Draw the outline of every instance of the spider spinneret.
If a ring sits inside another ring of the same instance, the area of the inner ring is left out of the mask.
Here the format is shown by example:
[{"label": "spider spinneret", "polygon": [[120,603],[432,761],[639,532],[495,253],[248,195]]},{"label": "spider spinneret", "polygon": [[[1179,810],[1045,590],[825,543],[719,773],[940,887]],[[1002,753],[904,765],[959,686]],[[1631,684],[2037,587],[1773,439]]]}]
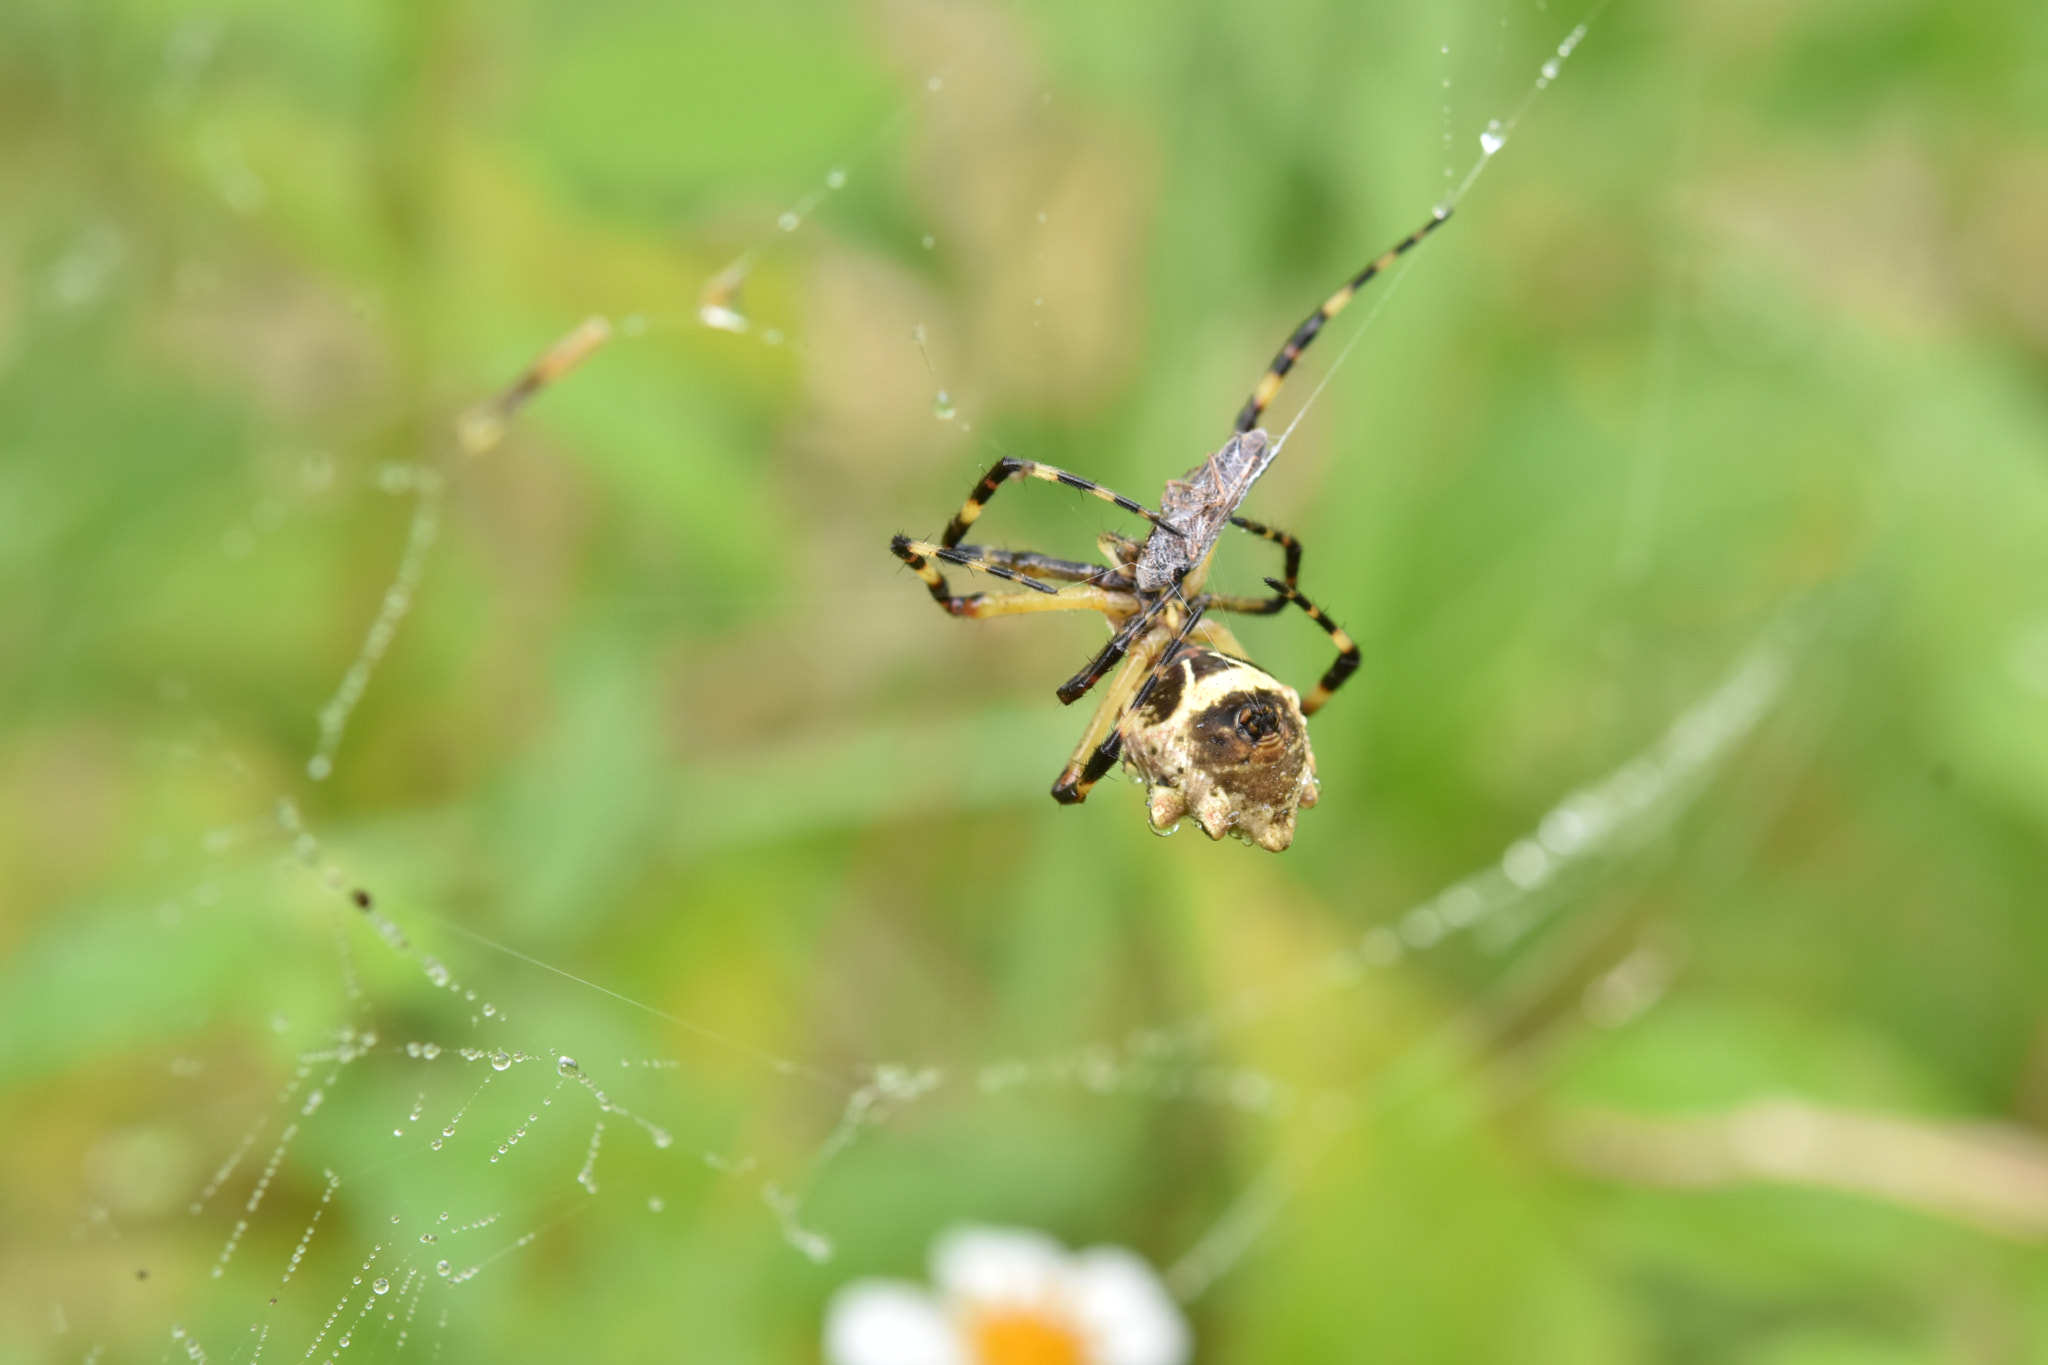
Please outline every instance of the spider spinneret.
[{"label": "spider spinneret", "polygon": [[[1361,288],[1450,217],[1449,207],[1439,207],[1428,222],[1362,269],[1292,333],[1248,399],[1225,446],[1163,489],[1158,512],[1076,474],[1006,455],[980,479],[937,543],[894,536],[891,551],[919,576],[936,602],[951,615],[979,618],[1044,611],[1099,610],[1114,628],[1110,642],[1055,694],[1069,705],[1115,672],[1079,744],[1053,785],[1052,796],[1063,804],[1078,804],[1119,759],[1148,786],[1148,816],[1154,829],[1167,833],[1188,815],[1214,840],[1230,834],[1278,853],[1293,842],[1296,811],[1316,805],[1319,790],[1306,722],[1357,668],[1361,656],[1355,643],[1297,588],[1302,546],[1292,535],[1237,516],[1235,511],[1278,452],[1278,443],[1256,424],[1304,349]],[[999,487],[1022,476],[1060,484],[1108,501],[1152,523],[1144,541],[1108,533],[1097,540],[1109,569],[1040,554],[960,543]],[[1231,632],[1208,612],[1274,615],[1292,604],[1330,636],[1339,656],[1306,697],[1252,663]],[[1203,591],[1215,547],[1229,525],[1278,544],[1284,555],[1283,578],[1265,578],[1273,597],[1240,597]],[[957,564],[1031,589],[1022,593],[953,594],[938,564]]]}]

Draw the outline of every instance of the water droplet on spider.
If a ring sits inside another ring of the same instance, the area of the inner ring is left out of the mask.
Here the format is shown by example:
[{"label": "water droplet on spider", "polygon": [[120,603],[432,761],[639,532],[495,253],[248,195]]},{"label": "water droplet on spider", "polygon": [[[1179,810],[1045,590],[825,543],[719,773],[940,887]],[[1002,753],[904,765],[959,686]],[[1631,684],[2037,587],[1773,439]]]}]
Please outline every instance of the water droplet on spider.
[{"label": "water droplet on spider", "polygon": [[825,179],[825,183],[830,189],[837,190],[843,188],[847,182],[847,175],[844,169],[835,167],[829,171]]},{"label": "water droplet on spider", "polygon": [[314,781],[323,781],[331,775],[332,769],[331,759],[325,755],[317,755],[308,761],[307,769],[308,774]]},{"label": "water droplet on spider", "polygon": [[1181,822],[1177,821],[1166,828],[1150,825],[1146,827],[1157,837],[1170,837],[1177,833],[1181,826]]},{"label": "water droplet on spider", "polygon": [[510,1068],[513,1063],[513,1058],[501,1048],[490,1055],[490,1064],[493,1070],[502,1072]]},{"label": "water droplet on spider", "polygon": [[1504,145],[1506,138],[1500,120],[1489,120],[1487,127],[1480,135],[1480,143],[1484,155],[1490,157],[1498,152]]},{"label": "water droplet on spider", "polygon": [[943,421],[953,420],[957,414],[957,409],[946,390],[940,388],[935,395],[933,410],[936,418]]},{"label": "water droplet on spider", "polygon": [[452,1270],[452,1263],[445,1259],[437,1262],[435,1269],[437,1274],[444,1277],[449,1275]]},{"label": "water droplet on spider", "polygon": [[387,1278],[380,1277],[373,1281],[371,1288],[375,1294],[382,1295],[388,1292],[391,1287]]},{"label": "water droplet on spider", "polygon": [[785,232],[794,232],[801,223],[800,217],[794,212],[785,212],[780,215],[777,221],[778,227]]}]

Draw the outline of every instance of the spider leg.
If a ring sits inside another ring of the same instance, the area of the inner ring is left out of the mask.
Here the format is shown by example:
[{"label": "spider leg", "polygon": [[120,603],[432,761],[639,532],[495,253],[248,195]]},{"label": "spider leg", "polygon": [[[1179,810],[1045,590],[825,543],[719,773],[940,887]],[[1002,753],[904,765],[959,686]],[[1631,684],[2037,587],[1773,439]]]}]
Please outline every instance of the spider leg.
[{"label": "spider leg", "polygon": [[1098,654],[1080,671],[1056,689],[1056,694],[1063,704],[1071,704],[1089,691],[1121,661],[1132,646],[1167,603],[1177,599],[1177,592],[1167,592],[1154,597],[1143,610],[1126,621]]},{"label": "spider leg", "polygon": [[1059,590],[1024,573],[1016,571],[966,551],[913,539],[900,534],[892,538],[891,547],[893,553],[914,571],[925,584],[934,599],[944,605],[956,599],[951,594],[943,574],[932,561],[937,559],[985,572],[993,576],[1018,583],[1039,593],[1054,594]]},{"label": "spider leg", "polygon": [[959,545],[951,548],[962,554],[1039,579],[1073,583],[1103,583],[1116,577],[1120,571],[1079,561],[1068,560],[1027,551],[1015,551],[978,545]]},{"label": "spider leg", "polygon": [[[1131,655],[1131,664],[1105,696],[1086,734],[1053,788],[1054,798],[1067,805],[1083,801],[1094,785],[1114,766],[1121,754],[1123,739],[1121,729],[1123,719],[1145,703],[1161,677],[1166,663],[1196,629],[1207,607],[1198,600],[1190,609],[1180,629],[1163,647],[1144,643]],[[1089,745],[1100,736],[1091,752]]]},{"label": "spider leg", "polygon": [[[1291,587],[1297,584],[1303,553],[1302,544],[1291,534],[1245,518],[1232,516],[1231,524],[1280,546],[1284,553],[1283,580]],[[1217,598],[1215,603],[1220,609],[1249,614],[1276,614],[1285,609],[1287,598],[1277,595],[1268,599]]]},{"label": "spider leg", "polygon": [[1139,610],[1140,600],[1133,594],[1078,584],[1051,596],[1025,593],[980,594],[948,599],[947,610],[954,615],[976,619],[1022,614],[1067,611],[1100,611],[1116,619]]},{"label": "spider leg", "polygon": [[1052,797],[1061,804],[1078,804],[1086,800],[1090,790],[1113,765],[1121,749],[1119,725],[1128,709],[1130,698],[1149,677],[1157,661],[1159,645],[1150,637],[1140,641],[1129,654],[1129,665],[1108,685],[1076,747],[1051,788]]},{"label": "spider leg", "polygon": [[1052,466],[1004,455],[978,482],[941,537],[940,545],[950,548],[957,545],[998,489],[1012,477],[1031,477],[1077,489],[1114,504],[1126,511],[1139,516],[1177,536],[1183,533],[1138,502],[1094,482]]},{"label": "spider leg", "polygon": [[[1045,611],[1097,610],[1119,617],[1139,610],[1139,599],[1133,594],[1078,582],[1062,591],[1005,564],[1015,563],[1049,577],[1070,579],[1101,576],[1090,566],[1023,552],[989,551],[976,546],[949,548],[896,536],[891,549],[923,580],[935,601],[951,615],[977,618]],[[959,564],[1028,586],[1033,593],[953,595],[933,559]]]},{"label": "spider leg", "polygon": [[1331,696],[1358,668],[1361,656],[1358,646],[1342,629],[1292,586],[1269,577],[1265,582],[1286,600],[1298,606],[1329,635],[1339,651],[1339,655],[1312,691],[1302,699],[1301,708],[1304,715],[1313,714],[1325,704]]},{"label": "spider leg", "polygon": [[1431,219],[1389,250],[1371,262],[1328,299],[1292,333],[1260,380],[1238,417],[1235,430],[1241,433],[1252,430],[1302,353],[1331,319],[1344,308],[1364,285],[1391,266],[1403,254],[1409,251],[1450,217],[1452,209],[1442,205],[1434,211]]}]

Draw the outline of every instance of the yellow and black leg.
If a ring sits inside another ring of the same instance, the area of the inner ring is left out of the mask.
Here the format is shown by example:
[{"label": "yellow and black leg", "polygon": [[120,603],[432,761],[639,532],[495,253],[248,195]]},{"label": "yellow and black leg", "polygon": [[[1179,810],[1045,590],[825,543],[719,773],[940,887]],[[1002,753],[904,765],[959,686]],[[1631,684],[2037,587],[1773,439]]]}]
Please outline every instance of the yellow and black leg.
[{"label": "yellow and black leg", "polygon": [[1081,670],[1056,689],[1056,695],[1063,704],[1071,704],[1089,691],[1123,660],[1127,652],[1168,602],[1180,600],[1177,588],[1152,599],[1143,610],[1126,621],[1098,654]]},{"label": "yellow and black leg", "polygon": [[1080,605],[1043,605],[987,609],[987,604],[1011,599],[1036,602],[1040,600],[1019,595],[953,594],[935,560],[957,564],[1025,585],[1040,594],[1051,595],[1061,593],[1041,579],[1080,585],[1108,577],[1112,572],[1086,564],[1035,553],[969,545],[949,547],[900,536],[892,538],[892,551],[921,578],[937,603],[951,615],[982,616],[1041,610],[1093,609],[1108,601],[1112,611],[1136,610],[1136,599],[1125,593],[1113,591],[1077,595],[1072,589],[1060,595]]},{"label": "yellow and black leg", "polygon": [[1298,606],[1322,629],[1329,635],[1339,651],[1338,657],[1311,692],[1304,696],[1301,705],[1304,716],[1317,712],[1358,668],[1361,656],[1358,646],[1341,628],[1295,588],[1279,580],[1269,578],[1264,580],[1281,598]]},{"label": "yellow and black leg", "polygon": [[1369,281],[1392,266],[1399,257],[1414,247],[1450,217],[1451,209],[1439,206],[1430,220],[1366,266],[1326,301],[1297,328],[1277,354],[1238,416],[1235,428],[1239,433],[1251,431],[1277,394],[1285,378],[1305,350],[1329,321],[1336,316]]},{"label": "yellow and black leg", "polygon": [[1011,478],[1029,477],[1070,487],[1107,501],[1177,535],[1181,533],[1141,504],[1094,482],[1055,467],[1006,455],[993,466],[974,487],[959,512],[946,528],[939,543],[949,548],[958,544],[998,489]]},{"label": "yellow and black leg", "polygon": [[1116,578],[1118,571],[1098,565],[1055,557],[1028,551],[1015,551],[993,547],[962,544],[950,547],[959,553],[1037,579],[1068,583],[1102,583]]},{"label": "yellow and black leg", "polygon": [[1084,802],[1093,786],[1107,773],[1121,754],[1120,724],[1129,707],[1130,698],[1150,678],[1158,657],[1158,644],[1150,637],[1139,642],[1129,655],[1129,665],[1106,688],[1086,729],[1050,791],[1055,800],[1065,805]]},{"label": "yellow and black leg", "polygon": [[[1289,533],[1234,515],[1230,520],[1232,525],[1278,545],[1284,553],[1283,580],[1290,587],[1296,586],[1300,571],[1303,549],[1299,541]],[[1217,605],[1222,609],[1248,614],[1269,615],[1283,611],[1288,601],[1283,595],[1264,599],[1245,599],[1239,598],[1219,599]]]},{"label": "yellow and black leg", "polygon": [[1099,707],[1088,731],[1053,787],[1052,795],[1063,804],[1079,804],[1092,788],[1119,760],[1123,744],[1122,720],[1146,703],[1166,667],[1200,623],[1206,607],[1198,600],[1189,611],[1179,631],[1162,646],[1155,636],[1133,653],[1130,668],[1120,676]]}]

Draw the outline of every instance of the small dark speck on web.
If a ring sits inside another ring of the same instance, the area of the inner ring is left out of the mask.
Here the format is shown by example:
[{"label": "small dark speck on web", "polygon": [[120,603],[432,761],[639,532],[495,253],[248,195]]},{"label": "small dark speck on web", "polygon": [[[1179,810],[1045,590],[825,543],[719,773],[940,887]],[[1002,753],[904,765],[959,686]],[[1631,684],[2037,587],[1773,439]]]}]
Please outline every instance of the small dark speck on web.
[{"label": "small dark speck on web", "polygon": [[146,1268],[138,1268],[135,1274],[137,1281],[147,1280],[149,1272]]},{"label": "small dark speck on web", "polygon": [[360,909],[367,910],[371,907],[372,901],[370,893],[366,890],[358,888],[351,892],[351,900]]}]

